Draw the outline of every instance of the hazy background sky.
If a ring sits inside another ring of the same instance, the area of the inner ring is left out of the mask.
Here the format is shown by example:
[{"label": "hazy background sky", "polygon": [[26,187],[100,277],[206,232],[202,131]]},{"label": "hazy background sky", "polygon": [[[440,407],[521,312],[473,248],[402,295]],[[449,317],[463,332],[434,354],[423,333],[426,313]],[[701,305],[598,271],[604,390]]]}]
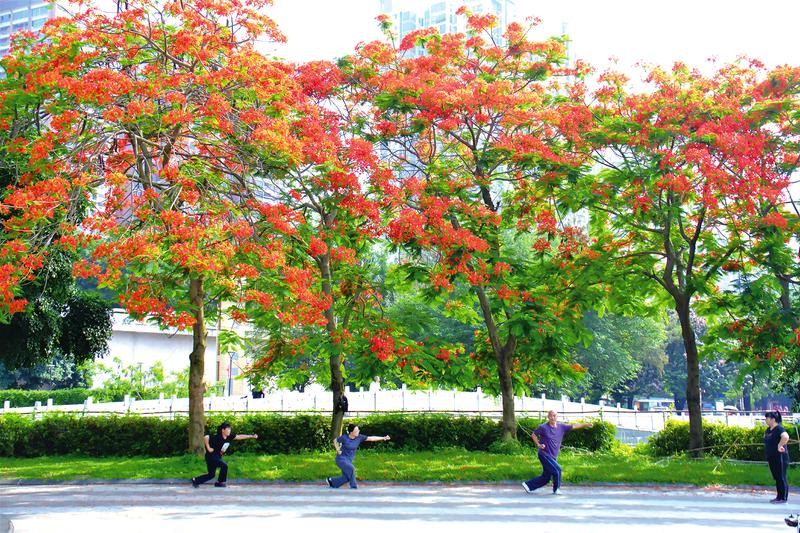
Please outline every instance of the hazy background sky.
[{"label": "hazy background sky", "polygon": [[[533,14],[544,20],[535,35],[541,38],[562,33],[563,24],[572,38],[571,57],[586,60],[599,69],[609,66],[611,56],[625,69],[639,61],[669,65],[677,59],[696,66],[704,64],[708,58],[715,57],[721,61],[730,61],[743,54],[760,59],[768,65],[790,63],[797,64],[800,60],[800,0],[749,1],[737,0],[677,0],[665,1],[643,0],[517,0],[516,10],[519,20]],[[276,0],[269,12],[290,41],[276,50],[277,55],[291,60],[331,59],[350,53],[358,42],[381,38],[374,18],[380,13],[378,0]]]}]

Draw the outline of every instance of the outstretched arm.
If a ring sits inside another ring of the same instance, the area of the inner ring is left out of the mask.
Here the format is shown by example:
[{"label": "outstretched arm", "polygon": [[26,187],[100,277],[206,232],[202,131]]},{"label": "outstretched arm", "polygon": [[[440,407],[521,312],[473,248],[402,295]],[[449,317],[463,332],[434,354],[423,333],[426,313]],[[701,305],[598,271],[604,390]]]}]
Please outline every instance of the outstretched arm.
[{"label": "outstretched arm", "polygon": [[368,436],[366,440],[368,442],[382,441],[386,441],[390,440],[390,436],[386,435],[386,436],[379,437],[381,436]]},{"label": "outstretched arm", "polygon": [[593,423],[579,423],[573,425],[573,429],[576,429],[589,428],[593,427]]},{"label": "outstretched arm", "polygon": [[257,439],[258,439],[258,435],[256,434],[249,435],[247,434],[239,434],[233,439],[236,440]]}]

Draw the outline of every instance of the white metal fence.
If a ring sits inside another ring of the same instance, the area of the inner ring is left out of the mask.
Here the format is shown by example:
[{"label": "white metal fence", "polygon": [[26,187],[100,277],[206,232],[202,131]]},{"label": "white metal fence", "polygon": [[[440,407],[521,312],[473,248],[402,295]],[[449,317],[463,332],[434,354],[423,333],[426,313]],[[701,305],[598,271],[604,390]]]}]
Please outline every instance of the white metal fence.
[{"label": "white metal fence", "polygon": [[[438,390],[398,390],[362,391],[347,392],[350,416],[392,412],[429,413],[447,413],[501,418],[502,412],[501,398],[484,394],[480,389],[474,392]],[[549,410],[557,410],[562,421],[574,421],[584,419],[601,419],[622,428],[646,432],[660,431],[668,419],[688,421],[688,415],[671,412],[643,412],[622,408],[618,405],[599,405],[563,398],[559,400],[542,397],[515,397],[515,410],[518,417],[526,416],[544,418]],[[246,397],[205,397],[205,409],[209,412],[257,413],[269,412],[287,414],[300,412],[325,414],[331,411],[331,393],[323,390],[302,392],[279,390],[257,399]],[[136,400],[128,397],[124,402],[95,403],[90,400],[78,405],[53,405],[52,400],[32,407],[12,408],[6,400],[1,412],[42,416],[48,413],[69,412],[90,415],[134,413],[143,415],[169,417],[188,413],[188,399],[171,397],[154,400]],[[706,420],[750,428],[764,421],[761,413],[732,413],[720,411],[709,411],[703,413]]]}]

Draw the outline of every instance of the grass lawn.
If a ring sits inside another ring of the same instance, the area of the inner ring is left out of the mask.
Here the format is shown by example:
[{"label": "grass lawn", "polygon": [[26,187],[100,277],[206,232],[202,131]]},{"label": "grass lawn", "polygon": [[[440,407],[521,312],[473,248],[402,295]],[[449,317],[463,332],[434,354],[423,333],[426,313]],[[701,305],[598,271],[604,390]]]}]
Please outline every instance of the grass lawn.
[{"label": "grass lawn", "polygon": [[[713,459],[693,460],[676,458],[658,459],[634,453],[594,453],[566,450],[558,458],[564,469],[564,481],[570,483],[630,483],[685,484],[702,486],[725,485],[774,485],[767,465],[730,463]],[[359,479],[379,481],[489,481],[524,480],[539,474],[542,468],[533,452],[507,455],[451,449],[429,452],[382,452],[378,450],[360,450],[355,461]],[[32,458],[3,458],[0,462],[0,479],[37,479],[48,480],[173,478],[186,479],[205,471],[205,462],[199,457],[187,455],[178,457],[156,458],[141,457],[95,458],[68,456]],[[272,456],[234,453],[227,456],[230,479],[302,481],[320,480],[339,473],[333,461],[333,453],[314,453]]]}]

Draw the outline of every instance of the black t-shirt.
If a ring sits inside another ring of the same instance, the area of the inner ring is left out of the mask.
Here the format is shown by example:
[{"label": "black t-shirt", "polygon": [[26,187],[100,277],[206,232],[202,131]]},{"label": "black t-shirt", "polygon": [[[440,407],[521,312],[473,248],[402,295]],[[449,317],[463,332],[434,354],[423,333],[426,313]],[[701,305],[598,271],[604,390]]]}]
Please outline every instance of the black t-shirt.
[{"label": "black t-shirt", "polygon": [[209,445],[214,451],[210,453],[206,450],[206,454],[216,457],[221,457],[227,450],[231,442],[236,438],[236,434],[231,433],[226,439],[219,433],[211,435],[209,439]]},{"label": "black t-shirt", "polygon": [[[770,430],[769,427],[765,432],[764,438],[765,452],[767,457],[777,457],[781,455],[778,451],[778,446],[782,434],[787,431],[779,424]],[[788,455],[788,445],[784,447],[784,454]]]}]

